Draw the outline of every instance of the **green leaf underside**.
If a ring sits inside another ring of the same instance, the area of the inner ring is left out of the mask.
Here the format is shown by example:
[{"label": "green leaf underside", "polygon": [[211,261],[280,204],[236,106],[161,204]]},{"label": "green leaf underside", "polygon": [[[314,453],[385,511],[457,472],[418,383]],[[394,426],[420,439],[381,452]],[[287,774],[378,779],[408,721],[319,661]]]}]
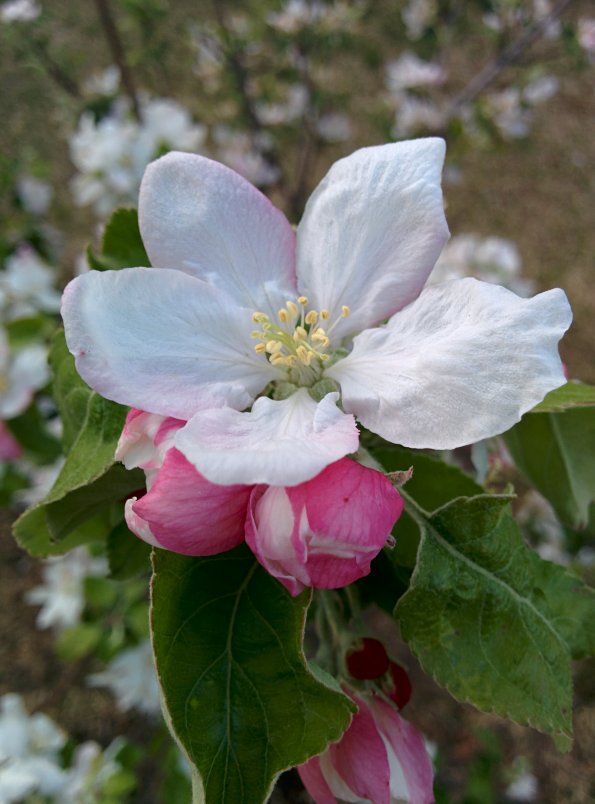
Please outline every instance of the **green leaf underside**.
[{"label": "green leaf underside", "polygon": [[558,413],[533,413],[525,415],[519,423],[503,436],[517,466],[530,482],[551,503],[562,522],[574,529],[583,529],[589,520],[589,510],[595,499],[595,408],[578,408]]},{"label": "green leaf underside", "polygon": [[543,560],[523,543],[505,496],[485,496],[456,500],[430,515],[415,513],[423,531],[417,565],[408,592],[400,599],[395,611],[403,636],[428,672],[458,699],[471,703],[483,711],[492,712],[567,740],[572,734],[571,708],[572,702],[571,658],[594,652],[593,592],[562,568]]},{"label": "green leaf underside", "polygon": [[277,774],[324,750],[328,743],[338,740],[348,725],[354,708],[350,700],[310,671],[302,651],[303,628],[308,605],[307,593],[295,599],[257,563],[245,545],[230,552],[207,558],[190,558],[155,549],[151,615],[154,653],[171,727],[200,775],[207,804],[255,804],[266,801]]},{"label": "green leaf underside", "polygon": [[150,568],[150,546],[139,538],[132,534],[128,529],[125,522],[122,522],[110,532],[107,542],[107,551],[111,577],[121,581],[149,572]]},{"label": "green leaf underside", "polygon": [[[129,472],[119,465],[114,465],[114,451],[125,420],[127,408],[102,398],[90,389],[78,375],[64,339],[64,334],[61,330],[55,335],[50,352],[50,363],[54,378],[54,394],[64,426],[63,443],[67,455],[63,466],[51,490],[39,504],[22,515],[15,525],[14,531],[19,543],[34,555],[41,556],[64,552],[76,544],[105,538],[115,523],[109,517],[114,502],[121,502],[128,495],[144,486],[144,474],[139,470]],[[88,520],[94,522],[97,529],[96,533],[84,525]],[[58,549],[55,542],[71,537]]]},{"label": "green leaf underside", "polygon": [[561,412],[579,407],[595,407],[595,387],[577,382],[570,382],[547,394],[543,401],[530,411],[530,413],[548,413]]},{"label": "green leaf underside", "polygon": [[87,254],[90,266],[96,270],[112,270],[130,267],[145,267],[150,265],[139,230],[137,210],[132,208],[120,208],[115,211],[107,224],[103,238],[100,255],[95,255],[92,250],[88,249]]}]

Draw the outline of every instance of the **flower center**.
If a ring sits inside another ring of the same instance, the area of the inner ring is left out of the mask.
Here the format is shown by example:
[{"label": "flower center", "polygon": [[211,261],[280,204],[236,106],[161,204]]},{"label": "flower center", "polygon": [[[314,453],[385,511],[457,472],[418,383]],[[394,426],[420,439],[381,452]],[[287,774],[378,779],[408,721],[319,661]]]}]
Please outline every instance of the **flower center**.
[{"label": "flower center", "polygon": [[287,301],[285,307],[280,309],[277,314],[278,321],[271,320],[269,316],[261,312],[255,312],[252,316],[253,322],[260,325],[261,329],[252,331],[252,337],[259,341],[254,348],[256,352],[265,356],[272,365],[286,370],[291,381],[301,385],[309,385],[320,377],[325,363],[331,359],[330,342],[329,336],[337,322],[351,313],[349,307],[343,305],[339,318],[327,327],[326,323],[330,318],[330,312],[324,308],[320,310],[308,309],[308,299],[304,296],[299,296],[296,301]]}]

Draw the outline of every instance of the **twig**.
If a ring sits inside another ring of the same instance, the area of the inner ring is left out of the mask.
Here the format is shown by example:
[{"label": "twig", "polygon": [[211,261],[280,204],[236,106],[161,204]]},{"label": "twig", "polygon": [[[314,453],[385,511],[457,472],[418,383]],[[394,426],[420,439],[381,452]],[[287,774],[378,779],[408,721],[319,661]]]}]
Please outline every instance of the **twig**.
[{"label": "twig", "polygon": [[501,52],[495,59],[484,67],[462,90],[453,100],[447,114],[448,121],[455,116],[459,109],[471,101],[493,82],[504,69],[518,60],[524,51],[540,38],[549,26],[553,22],[566,10],[573,0],[560,0],[549,13],[539,20],[528,27],[526,31]]},{"label": "twig", "polygon": [[50,54],[45,45],[31,37],[29,45],[50,79],[58,86],[69,95],[75,99],[79,99],[81,94],[78,86],[72,77],[66,72],[62,68],[54,59]]},{"label": "twig", "polygon": [[109,4],[109,0],[94,0],[104,32],[114,60],[119,69],[122,82],[125,91],[130,101],[133,112],[137,120],[141,120],[141,114],[137,91],[133,77],[125,57],[121,39]]},{"label": "twig", "polygon": [[[213,0],[212,3],[215,15],[223,40],[222,54],[233,77],[239,94],[243,115],[250,130],[253,135],[258,135],[264,132],[248,89],[249,77],[240,54],[234,45],[225,17],[223,6],[218,0]],[[273,148],[268,148],[261,153],[266,161],[282,175],[282,171],[277,154]]]}]

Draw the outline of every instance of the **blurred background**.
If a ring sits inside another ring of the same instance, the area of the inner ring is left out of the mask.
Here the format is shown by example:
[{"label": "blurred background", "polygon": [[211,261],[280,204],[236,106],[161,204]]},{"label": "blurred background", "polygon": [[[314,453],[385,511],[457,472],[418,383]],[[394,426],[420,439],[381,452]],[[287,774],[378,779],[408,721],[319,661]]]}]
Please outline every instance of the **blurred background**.
[{"label": "blurred background", "polygon": [[[84,548],[50,560],[33,559],[17,547],[10,530],[16,514],[45,495],[60,466],[59,422],[48,388],[47,348],[58,321],[60,290],[71,277],[94,266],[107,220],[118,206],[134,207],[145,164],[169,150],[193,151],[223,161],[259,187],[297,224],[309,194],[335,160],[363,146],[435,134],[447,139],[444,191],[451,237],[430,282],[471,274],[527,295],[558,285],[568,293],[576,320],[561,349],[569,377],[595,383],[592,343],[595,339],[595,225],[595,9],[592,2],[492,0],[355,0],[219,1],[196,3],[189,0],[13,0],[0,4],[0,324],[0,501],[3,506],[0,550],[0,801],[181,802],[189,800],[187,773],[160,720],[156,686],[148,648],[146,555],[127,555],[119,567]],[[407,714],[432,742],[437,771],[438,802],[592,802],[595,798],[595,687],[592,664],[584,663],[576,679],[575,748],[567,755],[558,754],[549,738],[458,704],[420,673],[410,653],[402,657],[413,678],[414,695]],[[594,547],[570,544],[543,499],[527,497],[522,513],[529,537],[545,558],[579,565],[593,576]],[[287,774],[274,795],[276,801],[308,801],[294,775]],[[19,763],[2,761],[16,734],[21,743]]]}]

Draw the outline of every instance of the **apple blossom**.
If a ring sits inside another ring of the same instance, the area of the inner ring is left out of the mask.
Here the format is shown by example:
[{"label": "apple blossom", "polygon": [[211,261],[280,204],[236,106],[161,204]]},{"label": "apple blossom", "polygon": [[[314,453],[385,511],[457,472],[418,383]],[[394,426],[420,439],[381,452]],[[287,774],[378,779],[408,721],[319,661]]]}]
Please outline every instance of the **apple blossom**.
[{"label": "apple blossom", "polygon": [[181,421],[133,410],[128,415],[115,455],[129,468],[140,466],[146,472],[148,493],[139,499],[133,497],[127,501],[125,512],[128,526],[138,537],[155,546],[188,555],[213,555],[232,548],[246,540],[259,562],[295,596],[306,587],[335,588],[351,583],[369,572],[370,563],[390,537],[390,532],[403,507],[402,498],[382,473],[344,458],[328,466],[315,478],[293,487],[214,484],[205,479],[173,445],[176,433],[185,423]]},{"label": "apple blossom", "polygon": [[153,267],[88,273],[73,280],[64,291],[63,312],[67,341],[80,374],[98,393],[123,404],[188,422],[174,435],[177,449],[207,481],[219,484],[294,486],[309,480],[359,446],[355,420],[389,441],[416,448],[450,449],[502,432],[565,380],[556,345],[572,319],[565,293],[556,289],[525,300],[502,288],[467,278],[422,289],[448,236],[442,205],[440,175],[444,154],[444,141],[432,138],[362,149],[336,163],[311,197],[296,234],[280,211],[236,173],[204,157],[172,152],[151,164],[143,177],[139,208],[141,233]]},{"label": "apple blossom", "polygon": [[5,330],[0,327],[0,419],[9,419],[19,415],[28,407],[32,400],[34,393],[45,385],[49,379],[49,369],[47,363],[47,348],[40,344],[33,344],[11,351]]},{"label": "apple blossom", "polygon": [[422,736],[392,705],[379,696],[371,694],[359,695],[352,691],[347,690],[359,708],[346,732],[338,743],[329,746],[324,753],[298,767],[299,776],[316,804],[337,804],[337,800],[348,802],[372,802],[376,804],[396,804],[401,801],[410,804],[428,804],[434,801],[432,786],[432,764]]}]

